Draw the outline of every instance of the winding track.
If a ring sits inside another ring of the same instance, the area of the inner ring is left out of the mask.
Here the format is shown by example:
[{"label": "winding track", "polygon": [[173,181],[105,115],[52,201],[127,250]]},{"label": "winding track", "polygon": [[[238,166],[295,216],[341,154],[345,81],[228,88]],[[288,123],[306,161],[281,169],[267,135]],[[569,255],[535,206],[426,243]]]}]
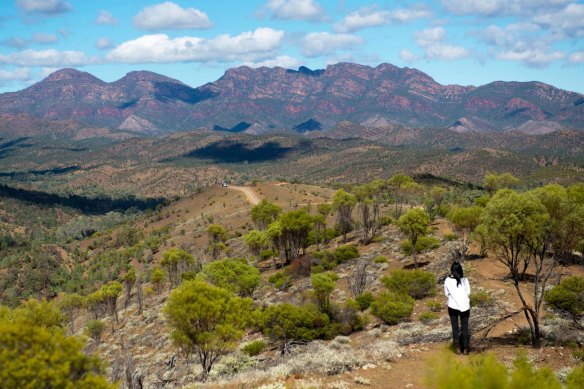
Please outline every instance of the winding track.
[{"label": "winding track", "polygon": [[234,186],[229,186],[228,188],[242,192],[245,196],[247,200],[250,204],[255,206],[256,205],[260,202],[260,198],[256,192],[252,189],[248,187]]}]

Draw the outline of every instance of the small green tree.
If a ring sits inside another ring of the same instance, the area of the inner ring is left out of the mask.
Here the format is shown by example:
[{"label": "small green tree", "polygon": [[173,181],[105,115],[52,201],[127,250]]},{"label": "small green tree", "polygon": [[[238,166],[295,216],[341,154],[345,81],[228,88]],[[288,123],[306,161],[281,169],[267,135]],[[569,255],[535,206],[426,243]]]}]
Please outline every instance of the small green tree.
[{"label": "small green tree", "polygon": [[223,260],[215,261],[205,265],[203,272],[207,279],[214,285],[225,289],[242,296],[251,296],[262,280],[258,269],[245,263],[245,259],[225,259]]},{"label": "small green tree", "polygon": [[207,249],[211,254],[212,259],[215,260],[218,258],[220,252],[224,251],[227,247],[225,243],[227,240],[227,232],[224,227],[216,224],[210,224],[207,229],[208,241],[208,245]]},{"label": "small green tree", "polygon": [[343,236],[343,242],[347,242],[347,233],[351,231],[353,227],[353,223],[352,212],[357,203],[356,197],[352,194],[341,189],[334,193],[333,200],[332,209],[336,211],[337,215],[337,223]]},{"label": "small green tree", "polygon": [[430,222],[430,217],[424,210],[417,208],[413,208],[399,218],[398,224],[401,230],[409,239],[412,245],[412,255],[416,268],[418,268],[418,264],[416,254],[416,245],[419,237],[426,235],[428,231],[428,226]]},{"label": "small green tree", "polygon": [[251,213],[251,217],[253,222],[259,230],[265,230],[271,223],[275,222],[283,209],[266,199],[262,199],[257,205],[252,208]]},{"label": "small green tree", "polygon": [[[541,202],[531,194],[520,194],[507,189],[497,191],[485,208],[481,217],[482,225],[482,230],[488,242],[488,246],[492,249],[497,259],[509,269],[517,293],[522,303],[522,309],[530,328],[532,345],[538,349],[540,345],[539,315],[546,282],[549,278],[553,269],[553,261],[549,266],[545,266],[547,248],[546,237],[546,231],[549,227],[549,215]],[[534,280],[533,295],[534,301],[533,305],[528,303],[520,286],[521,279],[531,260],[535,261],[536,273]]]},{"label": "small green tree", "polygon": [[454,208],[447,214],[447,218],[453,225],[455,229],[462,237],[462,247],[460,251],[461,260],[467,259],[468,254],[470,239],[474,230],[480,223],[480,218],[483,208],[479,206],[472,206],[470,207],[462,208],[458,207]]},{"label": "small green tree", "polygon": [[583,328],[579,321],[584,314],[584,278],[577,276],[572,277],[561,280],[560,284],[547,291],[545,295],[546,302],[550,305],[571,317],[576,325],[580,328]]},{"label": "small green tree", "polygon": [[66,315],[69,321],[69,328],[72,335],[75,332],[74,323],[78,313],[81,308],[83,308],[84,302],[83,297],[76,293],[72,293],[70,294],[63,294],[58,301],[58,306],[62,312]]},{"label": "small green tree", "polygon": [[495,174],[497,173],[490,173],[484,176],[483,185],[491,197],[497,190],[504,189],[508,189],[512,188],[518,184],[521,181],[509,173]]},{"label": "small green tree", "polygon": [[63,331],[48,328],[43,326],[27,325],[7,320],[0,320],[0,380],[3,389],[38,388],[64,388],[68,389],[79,388],[112,389],[116,387],[108,382],[104,374],[105,370],[98,358],[85,355],[82,342],[78,338],[65,336]]},{"label": "small green tree", "polygon": [[160,293],[162,283],[163,283],[166,277],[166,274],[164,270],[158,267],[157,267],[152,270],[150,277],[151,282],[155,285],[157,292]]},{"label": "small green tree", "polygon": [[106,304],[107,311],[110,316],[112,320],[112,333],[114,330],[114,319],[115,323],[119,323],[117,305],[117,300],[121,293],[123,289],[121,284],[117,281],[113,281],[105,285],[103,285],[100,289],[101,294]]},{"label": "small green tree", "polygon": [[175,287],[179,284],[181,279],[180,274],[186,270],[189,266],[194,264],[195,261],[193,256],[185,251],[181,249],[177,248],[173,248],[163,253],[163,258],[160,263],[167,270],[170,280],[171,288]]},{"label": "small green tree", "polygon": [[202,379],[206,380],[215,362],[222,356],[234,348],[243,335],[243,330],[250,325],[252,309],[252,299],[243,299],[234,295],[227,290],[213,286],[201,281],[194,280],[185,282],[171,292],[164,310],[172,331],[171,337],[175,345],[197,355],[203,369]]},{"label": "small green tree", "polygon": [[[299,258],[301,254],[301,249],[305,249],[307,245],[307,239],[312,227],[312,219],[306,209],[296,210],[290,211],[280,216],[279,223],[281,233],[280,238],[284,246],[286,265]],[[270,227],[267,231],[271,231]]]},{"label": "small green tree", "polygon": [[90,320],[86,323],[85,330],[85,334],[94,340],[97,345],[101,344],[101,338],[104,332],[106,324],[99,320]]},{"label": "small green tree", "polygon": [[262,251],[270,248],[270,238],[267,232],[265,231],[252,230],[248,234],[244,235],[244,240],[248,248],[254,256],[259,256]]},{"label": "small green tree", "polygon": [[130,300],[132,288],[136,281],[136,272],[135,270],[132,266],[126,273],[123,277],[123,281],[125,293],[125,297],[124,306],[126,309],[128,305]]},{"label": "small green tree", "polygon": [[325,273],[319,273],[311,275],[311,282],[314,289],[314,292],[317,303],[320,310],[325,313],[330,313],[331,309],[330,295],[331,295],[335,288],[338,277],[335,273],[331,272]]},{"label": "small green tree", "polygon": [[366,244],[370,243],[377,235],[381,226],[381,221],[380,208],[383,201],[383,189],[385,185],[384,180],[375,180],[370,183],[358,186],[354,188],[355,197],[357,201],[360,217],[360,222],[363,234],[362,241]]}]

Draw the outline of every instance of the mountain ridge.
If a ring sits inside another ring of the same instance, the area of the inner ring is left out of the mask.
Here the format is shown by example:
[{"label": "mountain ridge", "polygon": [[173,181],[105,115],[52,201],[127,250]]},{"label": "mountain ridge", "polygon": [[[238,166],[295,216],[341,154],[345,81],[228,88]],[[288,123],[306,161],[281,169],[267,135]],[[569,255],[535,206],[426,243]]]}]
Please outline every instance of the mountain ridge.
[{"label": "mountain ridge", "polygon": [[[420,128],[450,128],[458,132],[499,132],[518,129],[528,133],[548,133],[565,127],[584,131],[584,95],[564,90],[539,82],[496,81],[480,86],[442,85],[421,70],[384,63],[374,67],[353,63],[341,62],[316,71],[303,66],[296,70],[274,67],[253,68],[246,66],[228,69],[218,80],[193,88],[175,79],[149,71],[131,71],[118,80],[108,83],[88,73],[73,69],[58,70],[36,84],[20,91],[0,94],[0,114],[17,116],[25,114],[39,121],[77,122],[88,126],[127,129],[129,119],[133,130],[147,134],[192,130],[196,128],[235,128],[241,123],[249,123],[250,132],[295,131],[306,123],[319,123],[319,126],[309,126],[307,132],[333,129],[341,122],[348,121],[376,127],[397,126]],[[2,133],[10,132],[10,127],[2,126]]]}]

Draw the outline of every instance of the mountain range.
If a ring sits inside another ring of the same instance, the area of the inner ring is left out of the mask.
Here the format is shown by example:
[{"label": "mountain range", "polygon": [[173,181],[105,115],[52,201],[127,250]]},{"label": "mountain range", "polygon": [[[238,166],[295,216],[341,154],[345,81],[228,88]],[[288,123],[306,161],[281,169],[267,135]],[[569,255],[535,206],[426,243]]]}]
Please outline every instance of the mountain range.
[{"label": "mountain range", "polygon": [[259,134],[270,132],[320,133],[349,128],[353,131],[402,128],[446,128],[458,132],[502,132],[514,130],[530,134],[550,133],[565,128],[584,131],[584,95],[564,90],[539,82],[494,82],[481,86],[441,85],[428,75],[416,69],[400,68],[390,64],[383,64],[373,67],[351,63],[337,63],[319,71],[301,67],[297,70],[261,67],[256,69],[244,66],[230,69],[217,81],[194,88],[172,78],[146,71],[135,71],[114,82],[107,83],[88,73],[72,69],[62,69],[24,90],[0,94],[0,133],[4,135],[55,135],[75,132],[82,128],[109,129],[114,131],[150,134],[206,128],[223,131]]}]

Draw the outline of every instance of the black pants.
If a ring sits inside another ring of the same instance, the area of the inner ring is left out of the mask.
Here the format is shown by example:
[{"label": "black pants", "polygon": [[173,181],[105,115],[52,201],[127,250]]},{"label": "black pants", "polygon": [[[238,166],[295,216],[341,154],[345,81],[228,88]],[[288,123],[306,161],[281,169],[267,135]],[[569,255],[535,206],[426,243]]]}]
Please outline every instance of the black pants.
[{"label": "black pants", "polygon": [[[469,323],[470,309],[461,313],[459,310],[448,307],[448,312],[450,317],[452,328],[452,332],[453,342],[456,347],[463,350],[469,348],[469,341],[470,337],[469,332]],[[459,325],[459,317],[460,319],[460,328]]]}]

